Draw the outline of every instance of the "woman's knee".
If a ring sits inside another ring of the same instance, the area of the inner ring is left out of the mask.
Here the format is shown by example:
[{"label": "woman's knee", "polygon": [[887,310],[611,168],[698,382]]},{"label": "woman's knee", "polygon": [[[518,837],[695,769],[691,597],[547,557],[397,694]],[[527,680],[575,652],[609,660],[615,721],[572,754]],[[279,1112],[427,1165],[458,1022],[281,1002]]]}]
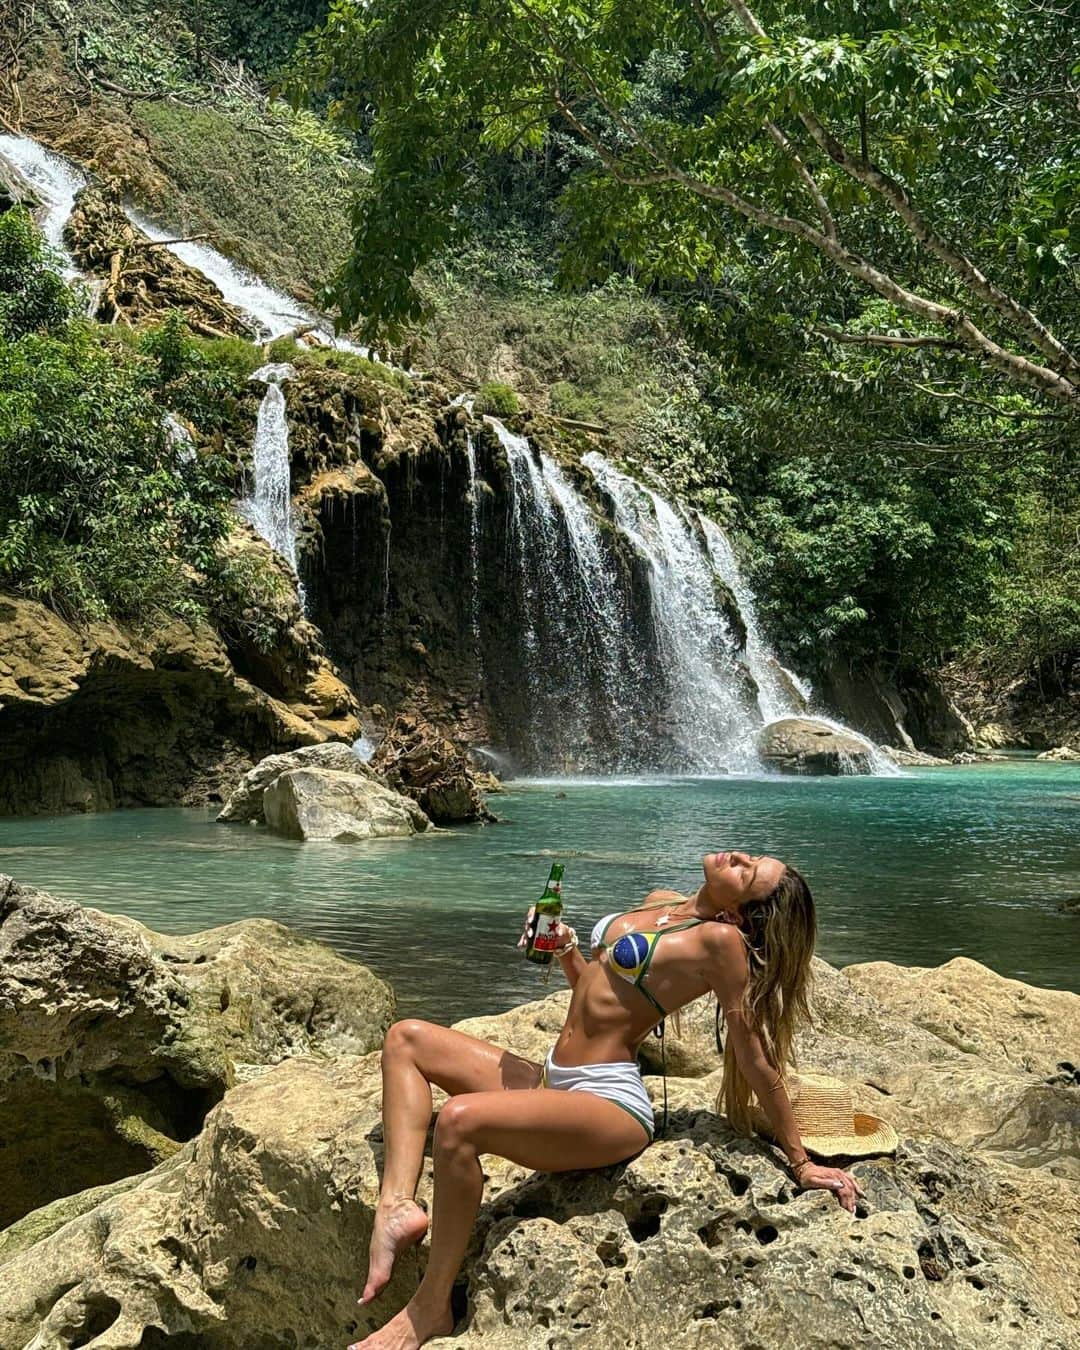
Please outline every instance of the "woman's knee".
[{"label": "woman's knee", "polygon": [[440,1110],[436,1124],[434,1138],[435,1151],[453,1150],[470,1145],[477,1125],[476,1107],[464,1096],[456,1096],[450,1098]]},{"label": "woman's knee", "polygon": [[404,1055],[415,1057],[416,1052],[420,1049],[432,1030],[433,1024],[417,1019],[408,1018],[397,1021],[391,1025],[384,1040],[383,1053],[395,1057]]}]

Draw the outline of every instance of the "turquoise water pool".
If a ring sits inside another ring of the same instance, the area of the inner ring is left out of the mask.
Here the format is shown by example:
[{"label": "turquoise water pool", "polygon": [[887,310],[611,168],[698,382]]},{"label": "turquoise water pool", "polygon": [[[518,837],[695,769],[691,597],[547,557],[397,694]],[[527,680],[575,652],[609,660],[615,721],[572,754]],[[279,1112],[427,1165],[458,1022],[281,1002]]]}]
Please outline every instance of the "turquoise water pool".
[{"label": "turquoise water pool", "polygon": [[928,966],[965,954],[1007,975],[1046,986],[1080,990],[1080,914],[1059,912],[1061,902],[1080,894],[1080,767],[1012,762],[909,774],[899,778],[674,780],[524,783],[491,801],[504,823],[367,845],[302,844],[275,838],[254,827],[217,825],[208,810],[170,809],[0,821],[0,871],[103,910],[126,913],[165,933],[191,931],[255,915],[270,917],[326,941],[393,982],[401,1011],[445,1021],[502,1009],[545,992],[536,968],[524,966],[514,949],[522,913],[542,888],[551,858],[564,858],[567,917],[581,929],[610,909],[633,905],[653,886],[697,887],[701,853],[726,846],[769,852],[798,864],[810,878],[820,911],[820,955],[837,964],[877,959]]}]

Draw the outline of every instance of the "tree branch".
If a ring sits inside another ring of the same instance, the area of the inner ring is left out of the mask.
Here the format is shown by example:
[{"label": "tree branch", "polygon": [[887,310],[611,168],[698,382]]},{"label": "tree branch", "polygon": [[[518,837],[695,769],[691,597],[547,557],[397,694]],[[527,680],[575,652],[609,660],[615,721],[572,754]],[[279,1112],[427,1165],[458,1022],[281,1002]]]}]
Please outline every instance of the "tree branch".
[{"label": "tree branch", "polygon": [[963,344],[956,340],[932,335],[893,335],[878,333],[854,333],[824,325],[814,325],[810,331],[818,335],[841,343],[902,349],[929,347],[944,349],[961,349]]},{"label": "tree branch", "polygon": [[[889,204],[919,243],[961,278],[972,293],[1018,328],[1055,367],[1060,367],[1074,379],[1080,375],[1080,361],[1058,341],[1033,313],[999,288],[959,249],[940,236],[919,213],[903,185],[879,167],[851,155],[835,135],[808,108],[798,108],[798,115],[812,138],[846,174],[869,188]],[[743,0],[726,0],[747,33],[756,37],[766,37],[765,31]]]},{"label": "tree branch", "polygon": [[[767,133],[774,142],[791,160],[799,177],[813,200],[825,233],[832,238],[838,238],[835,222],[828,203],[815,178],[790,140],[774,121],[769,120],[764,123]],[[710,46],[718,66],[725,62],[715,26],[705,10],[702,0],[690,0],[697,22]]]}]

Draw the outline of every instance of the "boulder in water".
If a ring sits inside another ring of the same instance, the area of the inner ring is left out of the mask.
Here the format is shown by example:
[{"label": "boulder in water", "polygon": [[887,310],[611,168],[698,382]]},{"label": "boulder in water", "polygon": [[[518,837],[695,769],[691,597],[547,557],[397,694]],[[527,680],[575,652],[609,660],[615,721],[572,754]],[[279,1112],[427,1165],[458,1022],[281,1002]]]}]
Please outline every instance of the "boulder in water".
[{"label": "boulder in water", "polygon": [[[295,1054],[366,1053],[379,1045],[395,1011],[392,990],[365,968],[268,920],[252,919],[183,937],[162,936],[125,917],[105,915],[0,876],[0,1165],[5,1182],[0,1199],[0,1227],[61,1195],[140,1172],[169,1156],[199,1128],[206,1112],[252,1066],[272,1064]],[[0,1330],[0,1346],[12,1344]]]},{"label": "boulder in water", "polygon": [[1080,751],[1069,746],[1062,745],[1038,754],[1035,759],[1042,762],[1075,762],[1080,761]]},{"label": "boulder in water", "polygon": [[757,744],[759,756],[768,767],[784,773],[817,775],[867,774],[871,772],[870,749],[865,741],[811,718],[783,718],[766,726],[758,733]]},{"label": "boulder in water", "polygon": [[470,761],[468,754],[436,726],[413,715],[399,713],[370,760],[371,768],[384,777],[391,787],[412,797],[436,823],[495,819],[486,807],[483,789],[490,777],[481,774]]},{"label": "boulder in water", "polygon": [[339,742],[330,742],[318,745],[302,747],[294,751],[267,756],[245,774],[231,794],[217,818],[221,822],[265,823],[263,804],[263,793],[280,775],[294,768],[309,767],[370,777],[378,782],[377,777],[349,745]]},{"label": "boulder in water", "polygon": [[263,793],[262,802],[266,824],[275,832],[295,839],[353,841],[390,837],[407,837],[430,828],[431,822],[415,801],[389,788],[373,774],[339,772],[333,769],[298,767],[278,775]]}]

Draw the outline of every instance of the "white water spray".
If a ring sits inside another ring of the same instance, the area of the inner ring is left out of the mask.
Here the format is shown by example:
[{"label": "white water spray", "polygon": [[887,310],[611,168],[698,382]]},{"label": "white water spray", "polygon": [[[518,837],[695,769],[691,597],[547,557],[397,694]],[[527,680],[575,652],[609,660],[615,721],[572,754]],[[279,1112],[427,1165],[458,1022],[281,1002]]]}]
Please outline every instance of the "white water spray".
[{"label": "white water spray", "polygon": [[47,150],[30,138],[3,133],[0,137],[0,156],[19,172],[33,187],[42,201],[42,210],[38,220],[47,243],[61,256],[63,276],[68,280],[80,275],[63,239],[64,229],[73,209],[75,196],[89,181],[86,175],[68,160]]},{"label": "white water spray", "polygon": [[252,374],[251,380],[265,383],[267,388],[258,412],[253,452],[253,484],[251,494],[240,503],[240,511],[265,541],[297,571],[295,531],[291,508],[291,481],[286,404],[281,383],[294,377],[296,372],[291,365],[280,363],[263,366]]}]

